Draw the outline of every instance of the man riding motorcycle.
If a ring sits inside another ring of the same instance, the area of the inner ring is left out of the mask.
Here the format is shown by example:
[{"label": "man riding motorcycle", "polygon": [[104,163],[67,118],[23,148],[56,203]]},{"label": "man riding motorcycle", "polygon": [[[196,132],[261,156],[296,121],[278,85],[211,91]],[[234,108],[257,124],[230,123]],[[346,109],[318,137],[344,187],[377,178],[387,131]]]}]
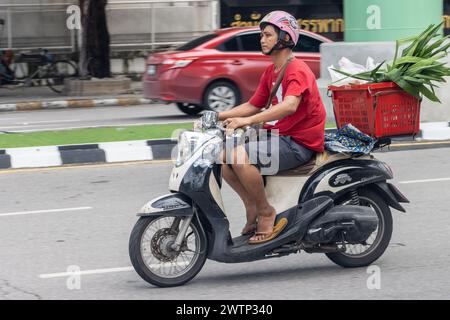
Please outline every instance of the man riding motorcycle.
[{"label": "man riding motorcycle", "polygon": [[[309,161],[315,152],[323,152],[326,112],[319,92],[314,74],[303,61],[293,58],[292,49],[297,45],[299,38],[299,28],[296,19],[288,13],[281,11],[273,11],[264,17],[260,23],[262,53],[270,56],[273,62],[263,73],[258,87],[252,98],[247,102],[227,111],[219,113],[218,117],[229,131],[265,122],[264,128],[272,132],[266,140],[251,141],[242,146],[238,146],[224,154],[223,176],[229,185],[238,193],[246,208],[247,222],[241,234],[255,233],[248,243],[257,244],[269,241],[276,237],[283,229],[283,225],[275,226],[276,210],[267,200],[261,171],[265,165],[260,159],[269,157],[272,163],[277,163],[278,170],[268,173],[271,175],[300,166]],[[271,107],[262,110],[271,96],[271,92],[277,79],[283,71],[284,73],[277,91],[271,102]],[[270,150],[271,145],[279,145],[279,150]]]}]

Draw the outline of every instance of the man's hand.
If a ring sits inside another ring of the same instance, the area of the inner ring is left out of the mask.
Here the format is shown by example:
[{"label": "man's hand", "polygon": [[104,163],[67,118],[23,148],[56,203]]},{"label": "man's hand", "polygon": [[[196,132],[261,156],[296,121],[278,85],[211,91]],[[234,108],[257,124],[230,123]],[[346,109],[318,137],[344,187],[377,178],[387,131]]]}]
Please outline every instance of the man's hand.
[{"label": "man's hand", "polygon": [[198,118],[200,119],[194,120],[193,125],[193,130],[196,131],[201,131],[202,127],[202,118]]},{"label": "man's hand", "polygon": [[250,117],[238,117],[234,118],[229,118],[223,121],[224,127],[225,125],[227,129],[231,129],[233,130],[239,128],[243,128],[252,124]]},{"label": "man's hand", "polygon": [[252,124],[250,117],[237,117],[235,118],[229,118],[223,121],[223,124],[226,128],[226,134],[229,135],[233,134],[234,129],[243,128]]}]

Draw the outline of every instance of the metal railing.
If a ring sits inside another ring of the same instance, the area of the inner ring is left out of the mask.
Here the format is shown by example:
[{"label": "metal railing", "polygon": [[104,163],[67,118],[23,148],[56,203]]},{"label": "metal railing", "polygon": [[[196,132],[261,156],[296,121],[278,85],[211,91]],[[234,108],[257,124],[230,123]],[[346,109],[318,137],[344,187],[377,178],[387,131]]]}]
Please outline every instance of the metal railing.
[{"label": "metal railing", "polygon": [[[219,27],[219,0],[202,0],[114,1],[110,0],[107,6],[108,25],[115,31],[110,32],[112,49],[122,50],[129,49],[154,49],[159,46],[169,46],[181,44],[196,36],[203,34]],[[81,30],[69,30],[66,26],[66,21],[69,16],[66,9],[70,6],[79,4],[76,0],[63,3],[35,4],[0,4],[0,19],[4,19],[4,26],[0,25],[0,48],[9,48],[15,50],[31,50],[43,47],[53,50],[74,51],[79,44]],[[129,30],[120,30],[123,21],[118,21],[121,16],[128,17],[128,24],[132,21],[141,32],[133,33],[133,26],[129,26]],[[180,25],[186,25],[188,30],[171,32],[167,28],[166,24],[158,24],[162,19],[169,24],[174,23],[174,29],[180,29]],[[177,16],[184,11],[193,13],[193,19],[177,20]],[[200,15],[206,10],[210,16]],[[62,29],[59,23],[65,23]],[[40,26],[42,23],[42,29],[32,26]]]}]

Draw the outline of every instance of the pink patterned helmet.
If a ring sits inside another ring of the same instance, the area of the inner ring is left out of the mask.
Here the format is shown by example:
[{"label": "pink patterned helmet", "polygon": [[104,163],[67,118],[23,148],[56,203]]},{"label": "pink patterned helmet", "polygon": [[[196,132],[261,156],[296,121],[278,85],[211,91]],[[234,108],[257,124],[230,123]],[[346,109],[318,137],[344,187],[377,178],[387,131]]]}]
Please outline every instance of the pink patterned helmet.
[{"label": "pink patterned helmet", "polygon": [[259,24],[261,29],[268,24],[274,25],[274,26],[287,33],[290,37],[295,46],[297,44],[299,37],[299,27],[296,19],[290,14],[286,12],[282,11],[272,11],[263,18]]}]

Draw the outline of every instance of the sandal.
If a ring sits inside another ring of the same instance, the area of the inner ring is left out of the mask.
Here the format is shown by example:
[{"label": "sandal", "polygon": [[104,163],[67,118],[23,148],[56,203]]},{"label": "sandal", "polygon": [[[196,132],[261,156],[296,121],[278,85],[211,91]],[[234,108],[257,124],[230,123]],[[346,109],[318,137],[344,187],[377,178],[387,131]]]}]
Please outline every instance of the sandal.
[{"label": "sandal", "polygon": [[283,231],[289,221],[285,218],[281,218],[275,226],[271,232],[257,232],[256,231],[255,236],[263,236],[263,238],[259,240],[249,240],[248,243],[251,244],[259,244],[267,242],[275,238]]}]

